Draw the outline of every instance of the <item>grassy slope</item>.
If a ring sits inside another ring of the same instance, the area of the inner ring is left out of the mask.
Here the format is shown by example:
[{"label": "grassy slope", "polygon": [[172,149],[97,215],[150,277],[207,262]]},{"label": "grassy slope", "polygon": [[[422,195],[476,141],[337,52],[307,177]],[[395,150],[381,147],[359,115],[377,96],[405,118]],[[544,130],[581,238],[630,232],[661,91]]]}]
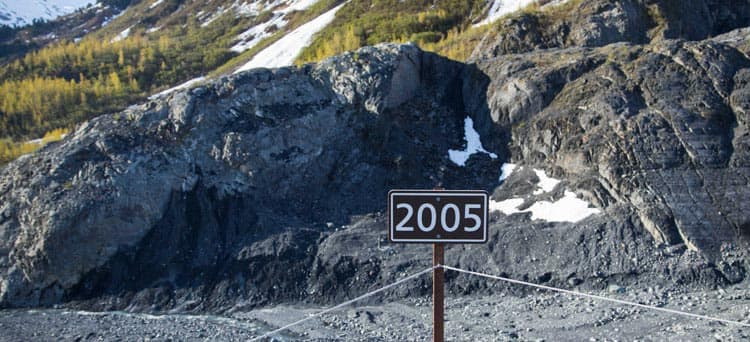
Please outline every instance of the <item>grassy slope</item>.
[{"label": "grassy slope", "polygon": [[[386,42],[414,42],[422,48],[458,61],[466,61],[483,37],[489,34],[502,34],[505,18],[500,18],[493,23],[477,27],[471,26],[487,12],[489,3],[485,1],[411,1],[407,2],[396,0],[353,0],[338,13],[334,22],[316,36],[312,44],[304,50],[298,59],[299,64],[318,61],[345,51],[353,50],[362,46]],[[522,9],[505,17],[533,16],[543,25],[553,25],[569,16],[571,11],[578,7],[583,0],[570,0],[563,4],[544,7],[551,0],[539,0]]]},{"label": "grassy slope", "polygon": [[470,24],[481,16],[487,4],[485,0],[444,0],[440,1],[424,0],[401,1],[397,0],[352,0],[338,12],[335,20],[315,37],[311,45],[305,48],[298,59],[298,63],[314,62],[337,54],[364,46],[385,42],[399,42],[414,41],[423,46],[432,46],[441,41],[454,38],[460,32],[470,31]]}]

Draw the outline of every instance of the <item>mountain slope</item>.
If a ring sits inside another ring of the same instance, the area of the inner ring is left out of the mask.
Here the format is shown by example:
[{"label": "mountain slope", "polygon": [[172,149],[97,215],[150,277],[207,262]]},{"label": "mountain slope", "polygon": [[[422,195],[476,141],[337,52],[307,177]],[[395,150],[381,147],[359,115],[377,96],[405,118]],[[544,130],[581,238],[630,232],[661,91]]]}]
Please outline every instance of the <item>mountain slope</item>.
[{"label": "mountain slope", "polygon": [[262,67],[280,67],[293,65],[298,56],[305,47],[309,45],[314,35],[334,20],[336,14],[344,5],[344,3],[322,14],[314,19],[292,31],[280,39],[259,52],[248,62],[236,70],[234,73]]},{"label": "mountain slope", "polygon": [[28,1],[22,1],[2,0],[0,3],[0,25],[15,26],[23,26],[31,24],[35,20],[41,20],[48,21],[94,4],[97,0],[50,0]]}]

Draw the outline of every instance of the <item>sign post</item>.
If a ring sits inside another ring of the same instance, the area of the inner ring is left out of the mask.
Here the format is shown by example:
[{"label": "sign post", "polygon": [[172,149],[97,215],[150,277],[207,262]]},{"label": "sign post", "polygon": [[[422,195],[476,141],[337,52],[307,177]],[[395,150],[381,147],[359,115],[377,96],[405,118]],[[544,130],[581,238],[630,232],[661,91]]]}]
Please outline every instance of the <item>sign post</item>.
[{"label": "sign post", "polygon": [[[483,243],[487,242],[488,194],[484,191],[469,190],[465,191],[445,190],[393,190],[388,193],[389,241],[399,243],[433,243],[433,266],[444,266],[444,243]],[[433,271],[433,342],[444,342],[444,268],[436,267]]]},{"label": "sign post", "polygon": [[[440,267],[433,270],[433,342],[444,342],[444,269]],[[440,243],[433,243],[433,266],[444,265],[444,245]]]}]

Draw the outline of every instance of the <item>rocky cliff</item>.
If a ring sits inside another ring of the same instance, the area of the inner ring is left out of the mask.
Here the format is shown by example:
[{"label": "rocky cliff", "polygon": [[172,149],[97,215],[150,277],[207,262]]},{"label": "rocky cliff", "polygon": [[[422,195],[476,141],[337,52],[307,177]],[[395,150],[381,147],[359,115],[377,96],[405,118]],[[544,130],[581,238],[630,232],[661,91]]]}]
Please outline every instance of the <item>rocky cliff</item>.
[{"label": "rocky cliff", "polygon": [[[645,45],[626,42],[597,47],[576,46],[483,56],[470,65],[453,62],[408,45],[379,45],[299,68],[256,69],[94,119],[80,126],[62,141],[0,169],[0,302],[5,308],[66,303],[102,309],[158,310],[215,310],[259,306],[282,301],[332,302],[387,283],[429,264],[428,247],[386,243],[384,212],[387,190],[397,188],[486,189],[493,194],[489,244],[478,246],[452,246],[446,251],[449,264],[555,285],[601,287],[613,282],[658,284],[664,286],[711,286],[743,281],[748,266],[746,252],[750,228],[750,116],[750,41],[746,30],[741,29],[700,41],[662,39]],[[450,290],[459,293],[482,292],[495,284],[461,276],[449,279]],[[476,134],[487,153],[474,153],[463,163],[451,158],[450,151],[470,150]],[[429,292],[427,280],[408,290],[394,290],[394,296]],[[573,218],[560,216],[570,203],[586,213]]]},{"label": "rocky cliff", "polygon": [[671,39],[702,40],[740,28],[746,27],[750,22],[750,2],[743,0],[686,0],[682,1],[648,0],[624,0],[620,1],[602,0],[570,0],[566,1],[544,1],[550,3],[542,7],[542,11],[517,13],[497,22],[494,29],[484,37],[471,58],[476,59],[492,57],[506,54],[532,51],[536,49],[563,48],[580,46],[587,47],[598,47],[620,42],[627,42],[637,44],[656,43]]}]

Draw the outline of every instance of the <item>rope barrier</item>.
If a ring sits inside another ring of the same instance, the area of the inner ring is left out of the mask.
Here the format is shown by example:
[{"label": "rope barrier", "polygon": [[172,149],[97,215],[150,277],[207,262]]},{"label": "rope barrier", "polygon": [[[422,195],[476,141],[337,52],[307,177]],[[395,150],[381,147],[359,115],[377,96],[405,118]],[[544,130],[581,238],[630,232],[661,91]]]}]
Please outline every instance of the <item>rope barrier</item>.
[{"label": "rope barrier", "polygon": [[336,310],[363,299],[384,291],[405,282],[418,277],[424,274],[432,271],[441,266],[433,266],[416,273],[385,286],[375,290],[371,291],[360,296],[324,310],[314,313],[303,319],[293,322],[260,336],[251,339],[250,341],[258,341],[265,338],[292,327],[322,315]]},{"label": "rope barrier", "polygon": [[322,315],[339,309],[348,305],[379,293],[439,268],[446,270],[503,281],[510,283],[532,287],[555,292],[604,301],[646,309],[701,319],[737,325],[745,327],[750,327],[750,323],[747,323],[714,317],[665,308],[629,301],[617,299],[586,293],[527,282],[499,276],[443,265],[436,265],[401,279],[395,282],[352,299],[332,307],[314,313],[303,319],[288,324],[260,336],[251,339],[250,341],[258,341]]},{"label": "rope barrier", "polygon": [[444,269],[488,278],[531,287],[578,296],[632,306],[674,314],[709,320],[738,325],[745,327],[750,327],[750,324],[731,320],[696,314],[670,309],[623,300],[611,298],[585,293],[547,286],[488,274],[472,271],[462,269],[448,266],[440,265]]}]

